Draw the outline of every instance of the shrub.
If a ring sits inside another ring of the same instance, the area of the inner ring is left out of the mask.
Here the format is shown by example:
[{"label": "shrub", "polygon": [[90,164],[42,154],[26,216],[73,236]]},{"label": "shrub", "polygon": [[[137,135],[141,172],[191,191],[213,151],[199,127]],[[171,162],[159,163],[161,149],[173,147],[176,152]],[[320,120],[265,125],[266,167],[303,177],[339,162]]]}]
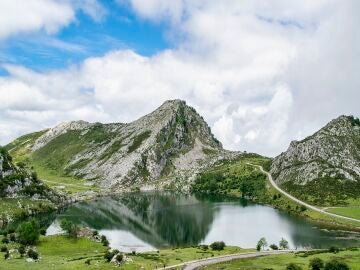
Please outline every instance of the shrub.
[{"label": "shrub", "polygon": [[38,252],[32,249],[29,249],[27,253],[27,255],[28,257],[33,259],[36,260],[38,259]]},{"label": "shrub", "polygon": [[15,242],[16,240],[16,236],[13,232],[11,235],[10,233],[10,241],[11,241]]},{"label": "shrub", "polygon": [[7,260],[5,259],[9,259],[10,255],[9,251],[7,251],[4,255],[4,259]]},{"label": "shrub", "polygon": [[286,270],[303,270],[301,269],[303,268],[298,265],[294,263],[291,263],[287,265]]},{"label": "shrub", "polygon": [[199,248],[201,248],[203,250],[208,250],[209,246],[207,245],[200,245]]},{"label": "shrub", "polygon": [[26,252],[26,249],[24,245],[20,245],[22,246],[19,246],[18,251],[21,257],[23,257]]},{"label": "shrub", "polygon": [[324,263],[323,260],[317,257],[316,257],[312,259],[311,258],[309,265],[309,267],[313,270],[319,270],[323,268],[324,267]]},{"label": "shrub", "polygon": [[9,239],[6,237],[5,236],[2,240],[2,243],[7,244],[9,243]]},{"label": "shrub", "polygon": [[123,254],[117,254],[115,258],[116,260],[116,262],[121,263],[122,262],[124,257],[123,258]]},{"label": "shrub", "polygon": [[96,230],[94,230],[92,234],[94,236],[100,235],[99,234],[97,230]]},{"label": "shrub", "polygon": [[103,245],[104,246],[109,246],[109,242],[106,237],[107,236],[102,235],[101,238],[101,242]]},{"label": "shrub", "polygon": [[18,236],[19,242],[25,245],[31,245],[35,244],[38,240],[40,235],[39,229],[39,225],[35,220],[31,220],[31,221],[24,222],[19,225],[18,230]]},{"label": "shrub", "polygon": [[8,252],[8,250],[7,246],[1,246],[0,251],[3,252]]},{"label": "shrub", "polygon": [[337,247],[332,246],[332,247],[329,248],[329,252],[334,253],[338,253],[339,252],[339,248]]},{"label": "shrub", "polygon": [[339,261],[335,259],[334,259],[329,262],[326,263],[325,266],[324,270],[350,270],[350,267],[344,262]]},{"label": "shrub", "polygon": [[90,265],[91,263],[90,264],[91,260],[90,259],[86,259],[88,260],[85,260],[85,264]]},{"label": "shrub", "polygon": [[41,228],[40,230],[40,234],[44,236],[46,235],[46,229],[45,228]]},{"label": "shrub", "polygon": [[277,250],[280,248],[275,244],[271,244],[269,247],[273,250]]},{"label": "shrub", "polygon": [[225,247],[225,243],[222,241],[219,241],[212,243],[210,246],[212,250],[217,250],[219,251],[224,249]]},{"label": "shrub", "polygon": [[104,255],[105,260],[108,262],[110,262],[115,255],[119,253],[119,251],[117,250],[112,250],[114,251],[107,250]]}]

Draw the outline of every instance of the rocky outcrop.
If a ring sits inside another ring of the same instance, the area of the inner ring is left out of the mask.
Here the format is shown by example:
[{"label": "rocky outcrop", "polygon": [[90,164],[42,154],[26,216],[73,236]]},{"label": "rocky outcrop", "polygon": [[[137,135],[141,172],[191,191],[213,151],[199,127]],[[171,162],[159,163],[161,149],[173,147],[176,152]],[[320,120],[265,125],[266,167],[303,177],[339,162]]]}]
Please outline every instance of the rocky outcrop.
[{"label": "rocky outcrop", "polygon": [[33,160],[46,166],[50,166],[52,170],[60,171],[66,174],[79,177],[95,182],[105,190],[117,191],[136,187],[150,189],[174,186],[184,189],[199,171],[219,160],[235,157],[237,153],[230,152],[223,150],[221,143],[213,136],[209,127],[201,116],[191,107],[187,106],[185,102],[180,100],[171,100],[165,102],[156,110],[131,123],[115,123],[111,124],[89,123],[82,121],[63,123],[49,130],[39,137],[21,144],[12,143],[12,151],[18,152],[25,148],[31,149],[29,156]]},{"label": "rocky outcrop", "polygon": [[290,181],[298,185],[305,185],[310,182],[319,179],[326,179],[330,178],[339,180],[360,181],[360,120],[351,116],[340,116],[329,123],[323,128],[314,134],[301,141],[293,141],[286,152],[282,153],[273,160],[270,171],[277,183],[282,184]]},{"label": "rocky outcrop", "polygon": [[5,149],[0,147],[0,197],[14,198],[21,197],[29,197],[33,199],[48,199],[54,201],[60,199],[58,195],[50,189],[42,182],[37,179],[36,173],[32,172],[22,166],[16,166],[12,163],[12,159]]}]

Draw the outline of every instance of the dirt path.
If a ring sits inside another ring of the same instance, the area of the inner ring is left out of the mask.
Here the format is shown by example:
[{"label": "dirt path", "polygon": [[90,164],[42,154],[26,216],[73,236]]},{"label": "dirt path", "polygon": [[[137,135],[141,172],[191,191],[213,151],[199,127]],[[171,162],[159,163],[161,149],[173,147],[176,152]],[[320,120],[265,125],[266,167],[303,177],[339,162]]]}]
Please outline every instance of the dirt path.
[{"label": "dirt path", "polygon": [[328,212],[327,212],[324,210],[315,206],[311,205],[296,198],[290,194],[283,190],[276,184],[271,175],[271,174],[265,171],[262,166],[249,163],[246,164],[257,167],[265,174],[266,174],[268,179],[271,184],[276,190],[295,202],[308,208],[321,213],[324,214],[335,217],[352,221],[359,222],[360,222],[360,220],[358,219],[348,217],[332,213]]},{"label": "dirt path", "polygon": [[250,258],[264,256],[293,252],[290,250],[278,250],[276,251],[264,251],[260,252],[242,253],[233,254],[215,257],[187,262],[181,264],[170,266],[163,268],[157,268],[160,269],[175,269],[181,267],[181,269],[186,270],[194,270],[200,267],[213,264],[229,261],[237,259]]}]

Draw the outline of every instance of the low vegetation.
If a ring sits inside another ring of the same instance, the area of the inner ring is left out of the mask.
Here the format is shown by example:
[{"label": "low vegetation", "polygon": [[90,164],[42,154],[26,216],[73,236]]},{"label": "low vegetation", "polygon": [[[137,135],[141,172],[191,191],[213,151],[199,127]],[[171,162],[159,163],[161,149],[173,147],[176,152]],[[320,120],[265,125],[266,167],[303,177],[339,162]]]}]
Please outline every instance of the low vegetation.
[{"label": "low vegetation", "polygon": [[359,269],[360,261],[360,251],[356,248],[354,249],[349,249],[341,251],[335,254],[329,251],[327,251],[307,256],[302,256],[304,252],[275,255],[253,258],[241,259],[208,266],[201,269],[212,270],[233,270],[237,269],[246,270],[254,270],[258,269],[265,270],[309,270],[307,269],[316,270],[346,270],[350,269],[355,270]]}]

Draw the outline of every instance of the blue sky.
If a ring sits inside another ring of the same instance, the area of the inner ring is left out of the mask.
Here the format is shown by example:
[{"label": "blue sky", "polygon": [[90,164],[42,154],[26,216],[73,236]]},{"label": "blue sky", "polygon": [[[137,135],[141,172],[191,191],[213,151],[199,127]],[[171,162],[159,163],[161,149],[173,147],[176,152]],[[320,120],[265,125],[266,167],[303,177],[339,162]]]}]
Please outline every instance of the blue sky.
[{"label": "blue sky", "polygon": [[341,114],[360,115],[360,79],[358,74],[360,69],[360,1],[352,0],[315,1],[311,0],[296,1],[280,0],[267,1],[259,0],[196,0],[0,0],[0,144],[6,144],[20,135],[55,126],[63,121],[82,120],[93,122],[130,122],[150,112],[169,99],[183,99],[203,116],[216,136],[227,149],[248,151],[273,156],[285,151],[291,140],[304,138]]},{"label": "blue sky", "polygon": [[[131,49],[142,55],[149,56],[172,46],[166,38],[166,26],[164,22],[154,22],[140,18],[132,11],[129,5],[121,5],[112,0],[101,2],[105,11],[105,15],[98,19],[93,18],[81,10],[77,10],[76,20],[53,35],[48,35],[43,31],[19,35],[16,35],[4,41],[0,41],[0,66],[7,64],[12,64],[24,66],[39,71],[44,71],[61,68],[80,63],[85,59],[92,56],[100,56],[112,50],[127,49]],[[0,75],[7,75],[6,70],[0,68]]]}]

